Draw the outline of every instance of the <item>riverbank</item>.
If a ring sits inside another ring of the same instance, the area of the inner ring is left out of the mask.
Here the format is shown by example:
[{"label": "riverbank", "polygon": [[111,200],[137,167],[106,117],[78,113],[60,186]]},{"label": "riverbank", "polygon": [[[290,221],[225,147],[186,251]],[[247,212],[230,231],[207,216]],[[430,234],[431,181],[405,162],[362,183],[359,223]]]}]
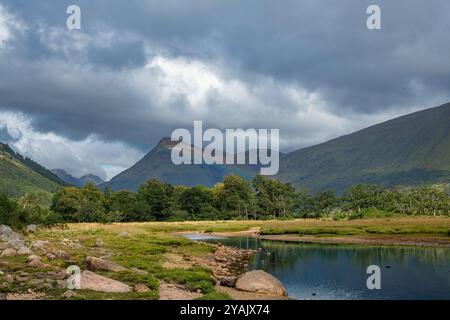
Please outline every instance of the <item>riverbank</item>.
[{"label": "riverbank", "polygon": [[343,244],[378,245],[418,246],[427,247],[450,247],[450,218],[442,217],[404,217],[396,218],[362,219],[358,220],[344,221],[301,219],[286,221],[267,221],[257,226],[253,226],[246,230],[234,231],[209,231],[179,232],[183,235],[188,233],[202,235],[206,234],[218,237],[252,237],[264,240],[306,243]]},{"label": "riverbank", "polygon": [[[419,217],[415,218],[375,219],[344,221],[297,220],[285,221],[222,221],[176,222],[119,223],[105,225],[97,224],[68,224],[61,228],[39,228],[13,240],[0,242],[0,298],[17,299],[213,299],[269,299],[267,295],[247,293],[219,285],[221,278],[240,275],[244,271],[252,252],[198,241],[192,241],[179,235],[184,234],[212,235],[224,237],[252,237],[272,240],[297,242],[350,243],[366,245],[379,245],[450,246],[450,218]],[[67,278],[65,271],[71,265],[79,266],[86,278],[98,284],[107,279],[113,280],[121,292],[105,292],[86,289],[69,291],[65,286]],[[103,261],[96,267],[91,263],[97,259]]]},{"label": "riverbank", "polygon": [[[258,293],[240,292],[229,285],[221,286],[221,278],[236,277],[248,269],[248,261],[255,250],[243,250],[225,246],[189,240],[172,234],[174,229],[163,223],[118,223],[109,225],[93,224],[70,224],[60,228],[41,228],[23,235],[7,231],[0,240],[0,298],[9,300],[112,299],[190,300],[195,299],[281,299]],[[70,266],[80,267],[82,286],[80,290],[67,290],[67,276],[66,270]]]}]

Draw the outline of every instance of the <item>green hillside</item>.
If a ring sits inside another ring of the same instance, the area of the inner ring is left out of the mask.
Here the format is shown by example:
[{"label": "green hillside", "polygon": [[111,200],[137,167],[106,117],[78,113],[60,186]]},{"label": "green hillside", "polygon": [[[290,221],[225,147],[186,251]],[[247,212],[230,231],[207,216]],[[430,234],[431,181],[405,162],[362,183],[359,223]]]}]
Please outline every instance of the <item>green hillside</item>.
[{"label": "green hillside", "polygon": [[29,158],[25,158],[15,152],[6,144],[0,143],[0,193],[5,193],[12,196],[19,196],[25,193],[38,193],[42,192],[47,193],[56,191],[59,187],[68,185],[52,173]]},{"label": "green hillside", "polygon": [[282,158],[278,179],[291,183],[298,188],[307,189],[312,191],[323,190],[334,190],[341,192],[350,185],[361,183],[377,183],[385,186],[404,185],[418,185],[428,183],[450,182],[450,103],[434,108],[428,109],[391,120],[368,128],[349,135],[338,138],[322,144],[292,152]]}]

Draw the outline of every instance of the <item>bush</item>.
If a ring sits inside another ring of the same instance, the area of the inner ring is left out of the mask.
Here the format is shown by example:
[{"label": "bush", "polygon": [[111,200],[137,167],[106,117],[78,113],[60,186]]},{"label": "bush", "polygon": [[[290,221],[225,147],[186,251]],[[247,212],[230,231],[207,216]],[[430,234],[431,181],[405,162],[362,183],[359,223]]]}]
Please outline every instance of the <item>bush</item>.
[{"label": "bush", "polygon": [[0,224],[6,225],[10,226],[14,228],[22,228],[26,222],[25,216],[24,212],[20,210],[17,201],[11,199],[6,195],[2,194],[0,197]]}]

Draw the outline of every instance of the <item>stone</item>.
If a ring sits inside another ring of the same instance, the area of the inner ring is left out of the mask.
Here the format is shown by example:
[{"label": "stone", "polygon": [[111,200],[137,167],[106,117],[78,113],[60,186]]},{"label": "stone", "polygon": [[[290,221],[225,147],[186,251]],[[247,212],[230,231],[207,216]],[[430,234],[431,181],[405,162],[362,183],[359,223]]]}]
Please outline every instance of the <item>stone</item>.
[{"label": "stone", "polygon": [[131,291],[131,288],[127,285],[121,282],[102,276],[90,271],[86,270],[82,272],[80,284],[81,284],[81,289],[90,290],[101,292],[126,293]]},{"label": "stone", "polygon": [[0,248],[4,249],[5,248],[12,248],[18,250],[22,247],[26,245],[24,240],[17,239],[19,240],[12,240],[4,243],[0,243]]},{"label": "stone", "polygon": [[67,288],[67,282],[64,280],[57,280],[56,283],[57,287],[62,289]]},{"label": "stone", "polygon": [[59,250],[59,251],[54,252],[54,255],[56,259],[62,259],[64,260],[69,259],[69,255],[64,251],[63,250]]},{"label": "stone", "polygon": [[17,240],[22,240],[23,238],[20,234],[15,232],[8,226],[4,225],[0,225],[0,240],[4,242],[14,241]]},{"label": "stone", "polygon": [[46,268],[50,268],[51,266],[42,262],[40,257],[35,255],[32,255],[28,257],[28,266],[34,268],[42,269]]},{"label": "stone", "polygon": [[64,280],[68,278],[69,276],[69,275],[66,271],[62,271],[58,273],[56,277],[59,280]]},{"label": "stone", "polygon": [[2,252],[1,257],[12,257],[17,256],[17,251],[15,249],[11,248],[7,248]]},{"label": "stone", "polygon": [[235,287],[237,281],[237,277],[222,277],[220,280],[220,285],[228,287]]},{"label": "stone", "polygon": [[8,283],[13,283],[14,281],[14,276],[10,274],[8,274],[4,276],[4,281],[6,281]]},{"label": "stone", "polygon": [[30,280],[28,276],[17,276],[16,279],[18,282],[26,282]]},{"label": "stone", "polygon": [[151,291],[149,287],[147,285],[143,284],[137,284],[136,286],[135,284],[134,291],[137,292],[142,293],[149,292]]},{"label": "stone", "polygon": [[46,267],[46,265],[39,259],[35,259],[37,260],[33,260],[29,261],[27,265],[30,267],[35,268],[41,269]]},{"label": "stone", "polygon": [[27,247],[26,246],[22,246],[22,248],[21,246],[17,253],[19,256],[26,255],[30,255],[32,254],[31,250]]},{"label": "stone", "polygon": [[39,256],[35,255],[30,255],[28,258],[28,262],[30,262],[34,260],[41,260],[41,258]]},{"label": "stone", "polygon": [[45,240],[37,240],[33,241],[31,245],[33,249],[34,248],[39,249],[43,249],[47,246],[49,242]]},{"label": "stone", "polygon": [[27,232],[31,233],[35,233],[37,229],[37,225],[33,224],[31,224],[26,227]]},{"label": "stone", "polygon": [[68,290],[62,294],[62,297],[68,299],[73,298],[78,296],[76,292],[71,290]]},{"label": "stone", "polygon": [[131,268],[130,269],[130,270],[140,275],[147,275],[148,273],[147,271],[143,270],[133,267]]},{"label": "stone", "polygon": [[287,291],[281,282],[277,279],[271,275],[261,270],[256,270],[254,271],[250,271],[245,273],[237,279],[235,287],[238,290],[263,294],[274,296],[283,297],[287,297]]},{"label": "stone", "polygon": [[85,260],[85,265],[88,270],[95,271],[107,271],[116,272],[127,271],[128,269],[114,262],[99,258],[93,257],[89,257],[88,255]]}]

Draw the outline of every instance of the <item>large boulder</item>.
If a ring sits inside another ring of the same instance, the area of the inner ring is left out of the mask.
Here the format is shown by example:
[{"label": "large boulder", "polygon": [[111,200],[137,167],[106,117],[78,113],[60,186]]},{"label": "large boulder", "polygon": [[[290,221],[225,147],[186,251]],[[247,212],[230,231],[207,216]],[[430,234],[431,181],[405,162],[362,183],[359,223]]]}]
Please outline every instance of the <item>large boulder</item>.
[{"label": "large boulder", "polygon": [[271,275],[261,270],[256,270],[247,272],[238,278],[235,287],[238,290],[257,293],[273,296],[286,297],[287,295],[287,291],[281,282],[277,279]]},{"label": "large boulder", "polygon": [[1,254],[0,256],[3,257],[12,257],[17,256],[17,251],[15,249],[11,248],[6,248]]},{"label": "large boulder", "polygon": [[128,269],[114,262],[99,258],[95,257],[90,257],[88,256],[85,260],[85,265],[88,270],[95,271],[105,271],[116,272],[127,271]]},{"label": "large boulder", "polygon": [[4,225],[0,225],[0,240],[4,242],[14,241],[18,240],[22,240],[23,237],[18,233],[14,232],[9,226]]},{"label": "large boulder", "polygon": [[82,289],[97,291],[102,292],[106,292],[123,293],[131,291],[131,287],[123,283],[97,274],[87,270],[82,272],[81,277],[80,284]]},{"label": "large boulder", "polygon": [[31,224],[27,226],[26,229],[28,233],[35,233],[37,230],[37,225],[33,224]]}]

